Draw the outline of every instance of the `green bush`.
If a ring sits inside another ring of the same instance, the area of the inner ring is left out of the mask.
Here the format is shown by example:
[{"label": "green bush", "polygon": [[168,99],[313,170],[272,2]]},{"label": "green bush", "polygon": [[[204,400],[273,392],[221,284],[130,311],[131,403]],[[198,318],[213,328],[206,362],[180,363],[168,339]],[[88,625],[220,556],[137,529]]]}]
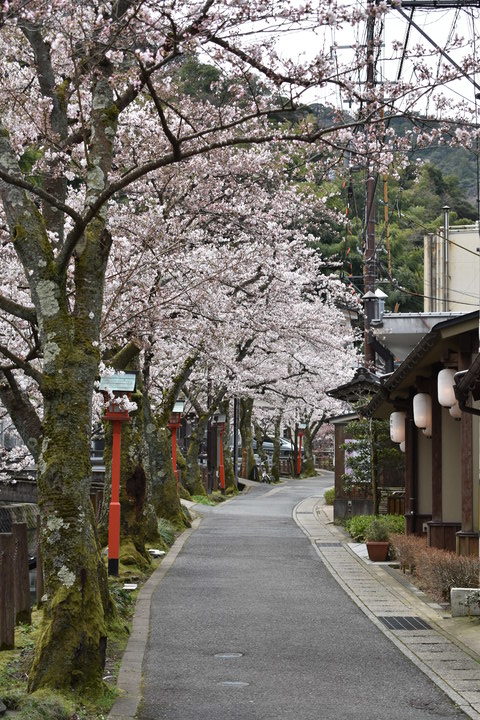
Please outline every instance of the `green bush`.
[{"label": "green bush", "polygon": [[170,546],[174,543],[175,539],[175,528],[173,524],[168,520],[164,518],[158,518],[158,531],[161,538],[165,543],[166,545]]},{"label": "green bush", "polygon": [[367,542],[389,542],[389,531],[387,521],[383,517],[379,516],[380,517],[374,517],[366,528],[365,531],[365,538]]},{"label": "green bush", "polygon": [[[364,542],[366,530],[371,523],[375,516],[371,515],[358,515],[347,520],[345,526],[350,535],[358,542]],[[383,515],[378,517],[385,521],[388,533],[401,534],[405,532],[405,520],[403,516],[395,515]]]},{"label": "green bush", "polygon": [[324,491],[324,498],[325,504],[329,505],[333,505],[335,497],[335,488],[330,488]]}]

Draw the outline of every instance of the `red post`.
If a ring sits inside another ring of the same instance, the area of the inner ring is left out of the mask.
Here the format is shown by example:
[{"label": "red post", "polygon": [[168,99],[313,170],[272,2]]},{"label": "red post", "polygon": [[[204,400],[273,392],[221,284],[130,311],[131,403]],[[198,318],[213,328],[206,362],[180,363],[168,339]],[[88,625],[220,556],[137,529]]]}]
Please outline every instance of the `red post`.
[{"label": "red post", "polygon": [[112,430],[113,434],[112,445],[111,484],[111,494],[109,510],[108,549],[108,574],[118,576],[119,570],[120,530],[120,478],[121,456],[121,437],[122,421],[112,420]]},{"label": "red post", "polygon": [[109,509],[108,542],[108,574],[118,576],[119,572],[120,530],[120,480],[121,458],[121,433],[122,423],[129,420],[129,416],[128,411],[115,411],[110,409],[104,414],[104,419],[112,422],[112,452],[111,475],[111,493]]},{"label": "red post", "polygon": [[169,422],[168,426],[171,432],[171,450],[173,471],[176,478],[177,484],[177,488],[179,483],[179,473],[177,467],[177,430],[181,427],[181,423]]},{"label": "red post", "polygon": [[296,470],[296,475],[300,477],[302,465],[301,453],[302,451],[302,445],[303,431],[298,431],[297,438],[298,436],[297,447]]},{"label": "red post", "polygon": [[219,456],[219,484],[220,490],[222,495],[225,495],[225,479],[224,456],[224,452],[223,439],[225,428],[225,424],[220,424],[219,427],[220,433]]}]

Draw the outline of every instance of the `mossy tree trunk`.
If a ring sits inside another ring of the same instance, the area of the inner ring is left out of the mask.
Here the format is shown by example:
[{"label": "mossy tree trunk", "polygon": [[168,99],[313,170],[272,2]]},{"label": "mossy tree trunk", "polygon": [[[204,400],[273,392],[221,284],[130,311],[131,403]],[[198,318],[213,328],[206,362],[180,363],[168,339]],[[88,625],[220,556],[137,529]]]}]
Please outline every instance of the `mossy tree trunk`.
[{"label": "mossy tree trunk", "polygon": [[316,472],[315,467],[315,459],[313,451],[314,441],[324,421],[323,416],[319,419],[312,422],[312,413],[306,418],[307,423],[304,435],[304,451],[303,474],[308,477],[314,477]]},{"label": "mossy tree trunk", "polygon": [[242,446],[242,477],[249,478],[255,465],[255,461],[253,449],[253,435],[252,422],[253,402],[253,398],[240,398],[239,427]]},{"label": "mossy tree trunk", "polygon": [[[186,359],[182,367],[173,379],[169,389],[165,392],[160,410],[155,415],[152,411],[149,402],[144,402],[144,421],[146,427],[149,431],[147,453],[152,480],[152,495],[153,503],[157,516],[171,520],[179,529],[190,525],[189,520],[181,505],[177,485],[177,480],[173,467],[171,449],[171,434],[168,425],[175,402],[182,387],[187,380],[197,359],[196,354]],[[149,376],[149,364],[150,358],[147,358],[143,377]]]},{"label": "mossy tree trunk", "polygon": [[[37,381],[43,400],[42,440],[40,449],[33,452],[38,458],[38,499],[41,521],[41,537],[46,599],[42,623],[29,676],[30,690],[44,687],[73,687],[91,691],[101,683],[106,641],[106,618],[112,607],[108,597],[105,566],[101,559],[89,494],[91,473],[90,455],[91,405],[99,358],[98,345],[105,273],[111,242],[103,213],[92,213],[86,222],[78,212],[73,218],[74,230],[65,237],[63,205],[66,197],[66,181],[52,173],[45,179],[43,203],[37,203],[16,181],[22,174],[7,132],[0,128],[0,169],[12,180],[0,183],[0,195],[13,246],[23,267],[34,307],[13,310],[17,318],[26,312],[34,331],[38,354],[44,361],[41,371],[26,360],[10,357],[18,368]],[[87,140],[89,163],[85,187],[85,205],[90,208],[105,188],[110,169],[118,116],[109,82],[108,64],[99,63],[91,82],[90,133]],[[68,136],[68,119],[55,85],[49,58],[49,49],[38,28],[25,22],[22,29],[33,50],[42,93],[52,101],[51,123],[61,142]]]},{"label": "mossy tree trunk", "polygon": [[184,484],[187,490],[193,495],[206,495],[206,490],[203,484],[201,468],[198,461],[202,442],[205,436],[208,422],[208,416],[202,413],[200,416],[197,416],[197,420],[190,436],[186,457],[186,470],[184,480]]},{"label": "mossy tree trunk", "polygon": [[[264,430],[260,424],[255,421],[253,427],[254,427],[256,446],[257,454],[260,459],[262,467],[268,475],[269,471],[268,457],[266,452],[264,448],[264,438],[265,434]],[[259,480],[262,478],[258,478]]]}]

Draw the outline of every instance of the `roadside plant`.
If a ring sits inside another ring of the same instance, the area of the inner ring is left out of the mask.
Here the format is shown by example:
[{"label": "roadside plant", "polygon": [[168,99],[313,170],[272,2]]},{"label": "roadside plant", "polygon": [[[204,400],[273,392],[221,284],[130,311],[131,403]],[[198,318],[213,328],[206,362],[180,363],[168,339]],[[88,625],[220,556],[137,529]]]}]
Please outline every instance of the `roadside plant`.
[{"label": "roadside plant", "polygon": [[366,528],[365,533],[365,539],[367,542],[389,542],[389,532],[387,522],[383,518],[379,517],[375,517]]},{"label": "roadside plant", "polygon": [[325,489],[324,496],[325,504],[328,505],[333,505],[335,498],[335,488],[330,488],[326,490]]}]

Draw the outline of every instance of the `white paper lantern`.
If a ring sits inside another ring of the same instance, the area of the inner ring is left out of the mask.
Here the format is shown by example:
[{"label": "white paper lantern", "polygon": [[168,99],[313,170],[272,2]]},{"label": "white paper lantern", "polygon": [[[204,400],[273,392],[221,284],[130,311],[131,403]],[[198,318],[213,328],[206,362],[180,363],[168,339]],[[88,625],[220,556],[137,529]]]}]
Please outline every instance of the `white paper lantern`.
[{"label": "white paper lantern", "polygon": [[454,378],[456,370],[449,368],[443,368],[438,375],[438,403],[444,407],[451,407],[456,403],[456,399],[454,391]]},{"label": "white paper lantern", "polygon": [[390,437],[393,442],[400,443],[405,441],[405,425],[406,413],[402,411],[393,412],[390,416]]},{"label": "white paper lantern", "polygon": [[423,433],[427,438],[431,438],[432,436],[432,427],[430,426],[422,430]]},{"label": "white paper lantern", "polygon": [[405,453],[405,449],[406,445],[405,441],[404,441],[399,444],[399,448],[401,451],[401,452]]},{"label": "white paper lantern", "polygon": [[458,402],[456,402],[451,408],[450,406],[449,413],[450,415],[457,420],[460,420],[462,417],[462,412],[459,406]]},{"label": "white paper lantern", "polygon": [[424,429],[431,426],[432,422],[432,417],[431,398],[429,394],[425,393],[417,393],[413,399],[413,410],[414,422],[417,428]]}]

